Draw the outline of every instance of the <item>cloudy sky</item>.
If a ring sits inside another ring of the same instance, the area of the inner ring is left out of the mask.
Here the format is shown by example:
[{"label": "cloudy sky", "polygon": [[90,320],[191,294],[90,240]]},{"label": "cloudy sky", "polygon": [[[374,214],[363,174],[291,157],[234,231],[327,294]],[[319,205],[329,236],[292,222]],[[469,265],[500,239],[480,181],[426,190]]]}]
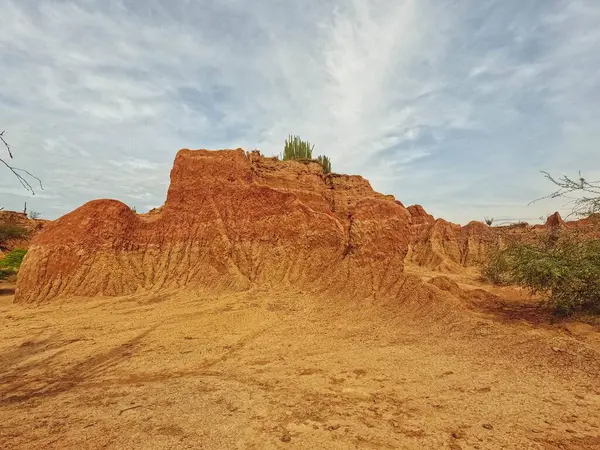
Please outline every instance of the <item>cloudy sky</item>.
[{"label": "cloudy sky", "polygon": [[143,212],[164,202],[173,157],[179,148],[258,148],[266,155],[278,154],[288,133],[298,134],[314,143],[318,152],[330,155],[335,172],[365,175],[377,191],[393,194],[406,204],[419,203],[436,216],[462,223],[492,215],[499,220],[526,219],[533,223],[540,215],[567,208],[564,201],[547,201],[527,207],[529,201],[553,189],[538,171],[575,175],[581,169],[588,178],[600,178],[600,0],[329,0],[310,2],[302,0],[145,0],[0,0],[0,126],[15,152],[15,164],[28,169],[43,179],[46,189],[31,197],[8,172],[0,167],[0,206],[20,210],[24,202],[47,218],[55,218],[94,198],[117,198]]}]

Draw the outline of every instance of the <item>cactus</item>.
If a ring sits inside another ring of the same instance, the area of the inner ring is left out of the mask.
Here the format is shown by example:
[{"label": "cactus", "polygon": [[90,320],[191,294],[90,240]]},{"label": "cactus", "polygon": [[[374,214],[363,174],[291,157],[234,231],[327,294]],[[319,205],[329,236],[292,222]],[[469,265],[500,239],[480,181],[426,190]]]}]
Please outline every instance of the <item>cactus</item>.
[{"label": "cactus", "polygon": [[312,152],[314,148],[314,145],[311,146],[309,142],[301,140],[299,136],[290,136],[285,142],[283,160],[293,160],[312,159]]},{"label": "cactus", "polygon": [[[314,145],[312,145],[307,141],[301,140],[299,136],[293,136],[291,134],[285,142],[283,156],[282,160],[310,160],[314,161],[312,156]],[[324,155],[317,156],[317,161],[321,164],[324,173],[327,174],[331,172],[331,163],[330,158]]]},{"label": "cactus", "polygon": [[323,170],[325,174],[331,173],[331,162],[330,158],[324,155],[320,155],[317,159],[322,166]]}]

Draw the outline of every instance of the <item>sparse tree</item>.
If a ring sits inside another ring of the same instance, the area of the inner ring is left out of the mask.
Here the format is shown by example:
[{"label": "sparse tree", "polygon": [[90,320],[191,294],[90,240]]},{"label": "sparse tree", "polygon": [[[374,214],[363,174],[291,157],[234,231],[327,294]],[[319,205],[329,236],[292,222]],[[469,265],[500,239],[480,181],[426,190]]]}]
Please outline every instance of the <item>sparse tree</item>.
[{"label": "sparse tree", "polygon": [[591,239],[571,234],[558,234],[551,232],[539,236],[531,242],[510,242],[507,247],[495,253],[483,268],[482,273],[487,280],[495,284],[515,284],[528,288],[533,292],[541,295],[558,315],[567,315],[580,311],[600,314],[600,239]]},{"label": "sparse tree", "polygon": [[[600,314],[600,239],[581,233],[564,231],[559,227],[553,227],[532,241],[520,242],[512,242],[505,248],[493,255],[483,269],[483,276],[493,283],[509,283],[521,285],[541,294],[554,309],[557,314],[568,315],[580,311]],[[568,215],[583,216],[600,213],[600,182],[587,181],[580,173],[576,180],[567,176],[555,178],[547,172],[541,172],[558,188],[549,195],[535,200],[531,203],[550,198],[567,198],[572,206],[572,212]],[[548,218],[541,215],[540,220],[544,221]]]},{"label": "sparse tree", "polygon": [[[565,198],[570,200],[568,203],[572,205],[572,211],[568,216],[588,216],[593,214],[600,213],[600,181],[589,181],[582,176],[581,172],[579,172],[579,177],[575,179],[565,175],[557,179],[547,172],[542,171],[545,177],[559,188],[549,195],[534,200],[530,204],[537,202],[544,199]],[[571,197],[570,194],[580,194],[575,197]]]}]

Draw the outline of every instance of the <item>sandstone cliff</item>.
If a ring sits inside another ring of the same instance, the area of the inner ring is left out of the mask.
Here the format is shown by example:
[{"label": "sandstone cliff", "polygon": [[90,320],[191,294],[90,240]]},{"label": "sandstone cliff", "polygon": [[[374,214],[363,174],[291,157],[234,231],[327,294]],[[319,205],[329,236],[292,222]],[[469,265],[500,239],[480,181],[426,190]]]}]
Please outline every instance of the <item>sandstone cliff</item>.
[{"label": "sandstone cliff", "polygon": [[350,292],[358,296],[393,290],[402,271],[410,239],[410,213],[392,197],[375,193],[368,182],[360,176],[324,175],[318,164],[289,161],[284,162],[260,156],[258,152],[245,153],[242,149],[215,151],[185,149],[178,152],[171,173],[171,181],[165,205],[151,214],[138,215],[123,203],[112,200],[94,200],[51,223],[33,241],[19,273],[15,302],[39,302],[66,296],[122,295],[159,289],[190,288],[219,292],[240,290],[257,285],[275,288],[290,286],[320,292]]}]

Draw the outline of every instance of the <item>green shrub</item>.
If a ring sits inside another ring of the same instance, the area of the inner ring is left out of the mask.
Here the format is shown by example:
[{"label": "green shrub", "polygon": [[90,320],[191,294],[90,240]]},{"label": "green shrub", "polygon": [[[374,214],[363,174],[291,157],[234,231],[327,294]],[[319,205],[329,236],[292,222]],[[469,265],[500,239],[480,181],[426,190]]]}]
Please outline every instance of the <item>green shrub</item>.
[{"label": "green shrub", "polygon": [[6,254],[0,261],[0,280],[8,277],[17,273],[20,267],[24,257],[27,251],[22,249],[16,249]]},{"label": "green shrub", "polygon": [[21,239],[25,238],[29,235],[29,231],[25,228],[19,226],[7,224],[0,224],[0,248],[4,242],[5,243],[10,240],[15,239]]},{"label": "green shrub", "polygon": [[528,288],[533,292],[542,294],[558,315],[568,315],[578,311],[600,313],[600,239],[583,239],[577,236],[559,235],[551,233],[532,243],[512,243],[507,248],[496,253],[483,269],[482,274],[487,280],[499,284],[515,284]]},{"label": "green shrub", "polygon": [[483,267],[481,273],[483,279],[493,284],[500,285],[507,284],[509,281],[506,275],[508,268],[508,263],[505,251],[500,251],[495,253],[494,253]]}]

